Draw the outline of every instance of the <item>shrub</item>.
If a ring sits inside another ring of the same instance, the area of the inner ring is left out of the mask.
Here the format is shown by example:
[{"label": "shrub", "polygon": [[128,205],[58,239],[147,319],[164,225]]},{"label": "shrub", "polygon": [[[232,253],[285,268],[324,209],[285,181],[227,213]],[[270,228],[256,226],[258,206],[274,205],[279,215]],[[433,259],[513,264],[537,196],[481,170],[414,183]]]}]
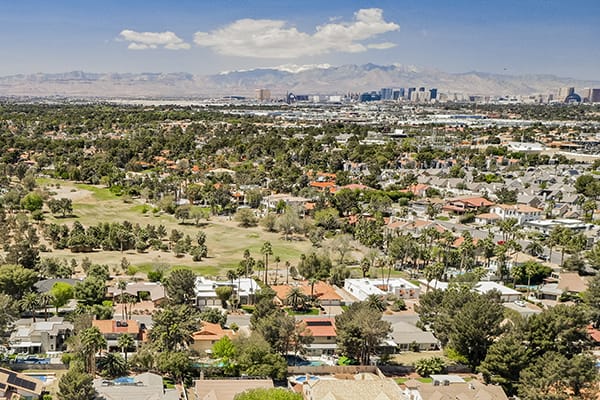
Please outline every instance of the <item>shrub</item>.
[{"label": "shrub", "polygon": [[420,375],[424,377],[443,372],[445,368],[445,363],[443,359],[439,357],[432,357],[418,360],[414,363],[415,371]]}]

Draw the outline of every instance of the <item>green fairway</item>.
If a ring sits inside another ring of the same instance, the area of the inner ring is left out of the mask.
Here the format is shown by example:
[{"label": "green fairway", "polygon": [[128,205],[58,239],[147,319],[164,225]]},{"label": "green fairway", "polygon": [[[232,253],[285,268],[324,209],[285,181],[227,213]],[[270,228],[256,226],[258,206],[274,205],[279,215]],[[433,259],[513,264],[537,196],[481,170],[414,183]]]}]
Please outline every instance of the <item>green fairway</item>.
[{"label": "green fairway", "polygon": [[46,212],[46,223],[70,224],[77,220],[87,227],[103,222],[121,222],[126,221],[143,226],[149,224],[157,226],[163,224],[169,233],[175,228],[193,239],[201,228],[207,236],[208,257],[199,262],[194,262],[189,254],[177,259],[172,252],[149,250],[143,254],[131,250],[123,252],[113,251],[98,251],[90,253],[72,253],[68,250],[55,250],[42,256],[60,257],[69,260],[74,259],[79,262],[86,257],[95,263],[108,264],[118,272],[121,261],[124,257],[143,274],[161,265],[169,267],[183,266],[203,275],[212,276],[223,275],[226,269],[235,268],[243,258],[244,250],[248,249],[256,260],[263,259],[260,251],[265,241],[271,242],[273,254],[270,258],[272,266],[276,256],[280,258],[280,265],[288,261],[293,265],[297,264],[301,254],[311,252],[311,242],[302,238],[286,241],[281,234],[264,231],[261,227],[241,228],[230,217],[211,217],[208,221],[202,220],[199,228],[189,219],[186,224],[181,224],[173,216],[162,213],[153,213],[154,206],[137,199],[127,202],[105,188],[93,185],[75,184],[65,181],[45,179],[39,180],[56,198],[65,197],[71,198],[73,202],[73,216],[65,218],[58,218]]}]

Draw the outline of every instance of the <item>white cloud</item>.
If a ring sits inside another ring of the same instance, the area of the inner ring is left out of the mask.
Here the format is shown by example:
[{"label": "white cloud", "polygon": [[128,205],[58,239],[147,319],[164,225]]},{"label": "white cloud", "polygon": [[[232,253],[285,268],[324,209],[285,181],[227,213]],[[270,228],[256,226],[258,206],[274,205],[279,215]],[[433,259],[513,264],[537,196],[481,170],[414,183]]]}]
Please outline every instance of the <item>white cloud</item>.
[{"label": "white cloud", "polygon": [[388,42],[385,42],[381,43],[375,43],[367,45],[368,48],[370,49],[374,49],[383,50],[391,48],[396,47],[396,44],[394,43]]},{"label": "white cloud", "polygon": [[335,52],[348,52],[352,53],[363,52],[369,49],[385,49],[393,47],[394,43],[365,44],[361,42],[387,32],[398,30],[400,26],[392,22],[386,22],[383,18],[383,10],[376,8],[357,10],[352,22],[333,22],[323,25],[317,26],[315,32],[311,34],[299,31],[294,27],[281,20],[255,19],[244,19],[238,20],[222,28],[209,32],[197,32],[193,40],[198,46],[211,48],[219,54],[259,58],[294,58],[304,56],[311,56]]},{"label": "white cloud", "polygon": [[138,32],[126,29],[120,32],[119,36],[121,40],[130,42],[128,48],[132,50],[139,50],[163,48],[173,50],[187,49],[191,48],[190,44],[185,42],[174,33],[169,31],[161,32]]}]

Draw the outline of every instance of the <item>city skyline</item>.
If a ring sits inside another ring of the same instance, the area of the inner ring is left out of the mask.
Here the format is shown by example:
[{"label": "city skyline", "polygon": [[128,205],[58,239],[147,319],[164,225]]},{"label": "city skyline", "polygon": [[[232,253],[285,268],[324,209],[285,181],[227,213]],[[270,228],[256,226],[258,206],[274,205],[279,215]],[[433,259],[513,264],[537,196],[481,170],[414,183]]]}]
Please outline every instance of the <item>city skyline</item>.
[{"label": "city skyline", "polygon": [[324,64],[334,65],[367,63],[416,65],[451,72],[479,71],[508,74],[549,74],[580,79],[598,79],[597,66],[600,62],[600,48],[593,42],[600,34],[600,26],[595,22],[600,14],[600,3],[581,0],[576,8],[566,2],[534,0],[491,2],[393,1],[389,0],[344,2],[335,0],[325,3],[310,1],[298,3],[263,0],[254,2],[224,1],[217,3],[181,1],[174,5],[157,1],[141,1],[89,3],[62,1],[50,3],[33,0],[11,4],[0,4],[0,75],[43,72],[49,73],[79,70],[98,72],[188,72],[196,74],[215,74],[223,71],[287,65]]}]

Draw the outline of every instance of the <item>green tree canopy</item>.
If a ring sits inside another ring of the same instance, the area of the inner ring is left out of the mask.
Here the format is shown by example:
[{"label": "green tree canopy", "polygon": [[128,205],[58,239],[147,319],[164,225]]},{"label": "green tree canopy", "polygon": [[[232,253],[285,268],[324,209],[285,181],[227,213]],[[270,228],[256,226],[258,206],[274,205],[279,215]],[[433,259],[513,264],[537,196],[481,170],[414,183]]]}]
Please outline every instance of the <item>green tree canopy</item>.
[{"label": "green tree canopy", "polygon": [[342,354],[359,361],[363,365],[368,365],[370,360],[370,356],[374,354],[378,345],[391,331],[390,323],[382,320],[382,313],[376,309],[372,308],[366,302],[354,302],[349,309],[340,315],[336,316],[335,321],[337,332],[337,340],[338,348]]},{"label": "green tree canopy", "polygon": [[196,275],[191,271],[187,269],[174,269],[166,279],[165,288],[171,302],[175,304],[190,304],[196,299],[195,290]]},{"label": "green tree canopy", "polygon": [[97,394],[93,386],[93,380],[92,376],[84,371],[80,363],[75,362],[71,363],[71,367],[60,379],[58,385],[59,391],[58,395],[61,400],[88,400],[96,398]]}]

